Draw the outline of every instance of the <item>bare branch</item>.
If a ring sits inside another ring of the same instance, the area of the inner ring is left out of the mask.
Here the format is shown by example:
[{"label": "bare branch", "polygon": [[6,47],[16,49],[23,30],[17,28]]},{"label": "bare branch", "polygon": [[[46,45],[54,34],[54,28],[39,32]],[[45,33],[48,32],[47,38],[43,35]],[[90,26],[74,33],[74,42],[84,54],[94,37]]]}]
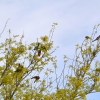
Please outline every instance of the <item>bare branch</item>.
[{"label": "bare branch", "polygon": [[6,27],[8,22],[10,19],[10,17],[6,22],[3,30],[0,35],[3,33]]}]

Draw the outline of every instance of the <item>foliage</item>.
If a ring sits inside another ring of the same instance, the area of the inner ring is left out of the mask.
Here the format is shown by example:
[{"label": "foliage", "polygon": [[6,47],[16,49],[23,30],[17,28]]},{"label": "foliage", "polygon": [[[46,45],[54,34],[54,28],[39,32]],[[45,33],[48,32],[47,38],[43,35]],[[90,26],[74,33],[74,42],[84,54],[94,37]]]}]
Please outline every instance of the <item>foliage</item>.
[{"label": "foliage", "polygon": [[[94,65],[94,66],[92,66],[93,64],[92,63],[96,57],[100,50],[100,41],[98,38],[97,43],[98,44],[94,44],[93,40],[96,33],[97,33],[97,29],[99,25],[96,27],[95,25],[93,32],[91,36],[86,36],[84,41],[83,41],[82,45],[77,44],[76,47],[75,55],[73,59],[68,58],[65,54],[64,57],[64,66],[62,71],[59,77],[56,71],[58,70],[56,57],[53,57],[52,54],[58,48],[56,47],[51,53],[50,51],[53,47],[53,41],[51,41],[55,27],[56,24],[57,26],[57,23],[53,23],[52,27],[50,31],[50,35],[48,36],[44,36],[40,37],[41,41],[40,42],[37,38],[37,42],[34,42],[28,45],[24,44],[23,43],[22,41],[24,37],[24,35],[21,36],[20,41],[16,41],[18,36],[20,35],[13,35],[11,38],[11,32],[9,29],[9,38],[6,39],[4,43],[0,43],[0,52],[1,50],[0,61],[1,64],[0,69],[0,98],[4,99],[5,100],[84,100],[86,99],[86,95],[92,93],[96,92],[100,92],[100,86],[99,88],[100,82],[100,77],[99,79],[100,73],[100,61],[96,61]],[[36,74],[39,75],[39,74],[45,67],[51,61],[53,65],[55,70],[53,70],[48,68],[44,74],[45,74],[46,78],[42,80],[39,76],[34,76]],[[51,75],[54,73],[56,77],[56,79],[52,81],[53,80],[49,78],[50,73]],[[56,91],[55,91],[51,93],[51,90],[55,87],[51,85],[55,82],[56,84]],[[32,79],[35,78],[38,77],[34,82],[30,81],[35,79]],[[68,61],[72,61],[72,64],[69,65]],[[67,72],[65,72],[65,69],[67,69]],[[66,68],[67,64],[68,62],[68,68],[67,66]],[[60,83],[61,84],[63,85],[61,87]],[[31,77],[29,76],[33,76],[35,77]],[[50,79],[48,82],[48,78]]]}]

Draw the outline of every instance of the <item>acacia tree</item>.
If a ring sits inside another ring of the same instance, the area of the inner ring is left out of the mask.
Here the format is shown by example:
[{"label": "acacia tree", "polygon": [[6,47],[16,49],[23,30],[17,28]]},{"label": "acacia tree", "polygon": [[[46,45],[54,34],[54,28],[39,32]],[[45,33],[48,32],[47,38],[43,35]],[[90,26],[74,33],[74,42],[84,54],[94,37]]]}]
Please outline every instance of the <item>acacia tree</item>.
[{"label": "acacia tree", "polygon": [[[96,57],[100,50],[100,42],[98,38],[97,43],[96,45],[95,43],[91,41],[94,39],[96,32],[97,34],[97,29],[99,25],[94,27],[93,32],[91,36],[86,36],[84,41],[83,41],[82,45],[76,45],[76,49],[74,58],[72,59],[68,58],[65,54],[64,57],[64,66],[62,71],[60,75],[58,75],[56,71],[57,69],[57,60],[52,55],[52,53],[58,48],[55,48],[51,53],[50,51],[53,47],[53,43],[52,38],[56,23],[54,23],[50,32],[50,36],[44,36],[40,38],[42,41],[37,40],[37,42],[34,42],[28,45],[24,44],[23,43],[22,41],[24,37],[24,35],[22,35],[19,41],[19,42],[15,39],[19,36],[14,34],[11,38],[11,33],[9,29],[9,38],[6,39],[5,42],[0,44],[0,60],[1,64],[0,69],[0,98],[4,99],[5,100],[78,100],[82,100],[86,99],[86,95],[93,92],[99,92],[100,90],[100,86],[99,88],[100,82],[99,74],[100,72],[100,62],[96,61],[94,65],[92,63]],[[56,79],[52,81],[48,81],[48,78],[50,74],[52,74],[53,70],[51,69],[47,69],[46,73],[45,71],[46,78],[42,80],[40,79],[39,74],[51,60],[55,69],[54,71],[56,78]],[[48,88],[52,89],[55,86],[52,86],[55,81],[56,83],[56,91],[51,93],[50,92]],[[67,68],[67,65],[70,60],[72,61],[72,65],[71,63]],[[34,78],[36,78],[35,79],[34,83],[30,80]],[[65,72],[65,69],[67,69],[67,72]],[[60,84],[61,82],[62,86],[61,88]],[[29,77],[31,76],[29,75],[33,76],[35,77]]]}]

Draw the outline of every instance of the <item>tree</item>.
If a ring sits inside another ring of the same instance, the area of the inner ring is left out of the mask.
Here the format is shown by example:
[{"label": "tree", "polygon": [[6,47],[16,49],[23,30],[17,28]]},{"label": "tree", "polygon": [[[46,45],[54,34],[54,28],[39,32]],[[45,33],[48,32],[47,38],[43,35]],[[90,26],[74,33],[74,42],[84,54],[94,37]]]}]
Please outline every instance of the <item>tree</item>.
[{"label": "tree", "polygon": [[[98,44],[94,44],[94,40],[93,42],[96,32],[97,34],[97,29],[99,25],[98,25],[94,27],[93,32],[91,36],[86,36],[84,41],[83,41],[82,45],[77,44],[76,46],[75,55],[73,59],[68,58],[65,54],[64,57],[64,63],[65,61],[64,67],[62,71],[61,75],[63,78],[62,80],[63,84],[63,88],[58,88],[59,86],[57,82],[57,88],[56,92],[50,95],[49,98],[54,98],[54,100],[86,100],[86,95],[91,93],[100,92],[100,62],[99,60],[95,61],[95,62],[94,66],[92,63],[100,51],[100,41],[99,37],[98,40],[96,37],[97,43]],[[67,67],[68,72],[66,72],[66,75],[64,71],[66,67],[66,62],[67,64],[69,60],[72,60],[72,64]],[[60,77],[57,77],[57,81],[58,79]]]},{"label": "tree", "polygon": [[[37,38],[37,42],[34,42],[28,45],[24,44],[23,43],[22,41],[24,37],[24,35],[22,35],[19,42],[15,39],[20,36],[18,35],[13,35],[11,38],[11,33],[9,29],[9,38],[6,39],[5,42],[0,44],[0,52],[1,50],[0,60],[1,64],[0,69],[0,98],[2,98],[5,100],[78,100],[82,100],[86,99],[86,95],[93,92],[99,92],[100,90],[99,83],[100,85],[100,80],[99,76],[100,70],[100,62],[96,61],[94,66],[93,68],[92,63],[96,57],[100,50],[100,41],[98,38],[96,46],[92,44],[95,43],[91,41],[94,40],[94,39],[97,29],[99,25],[94,27],[94,31],[96,31],[90,36],[86,36],[81,46],[80,47],[77,43],[76,48],[75,55],[73,59],[68,58],[65,54],[64,57],[64,66],[61,74],[58,76],[56,72],[57,68],[56,58],[52,56],[52,53],[58,48],[56,47],[51,53],[50,51],[53,47],[53,43],[52,38],[56,23],[53,23],[49,36],[45,36],[41,37],[41,41],[40,42]],[[45,73],[46,77],[44,80],[41,80],[41,76],[38,75],[50,61],[52,62],[55,69],[54,72],[52,69],[48,69]],[[54,73],[53,72],[55,73],[56,79],[52,81],[52,80],[49,81],[47,80],[50,74]],[[50,89],[55,88],[51,85],[55,82],[56,82],[56,91],[55,91],[51,93],[48,89],[49,87]],[[73,63],[68,66],[70,67],[66,67],[66,65],[71,59]],[[64,73],[66,68],[67,68],[68,72]],[[62,87],[59,86],[60,82],[62,83]],[[31,80],[35,80],[32,84]],[[33,74],[38,73],[35,75]],[[31,75],[32,77],[29,76]]]},{"label": "tree", "polygon": [[[0,61],[2,65],[0,67],[0,97],[4,99],[5,100],[13,100],[17,99],[24,100],[30,100],[31,98],[35,98],[39,90],[40,91],[42,91],[43,88],[41,84],[41,88],[38,88],[38,91],[34,89],[33,90],[30,84],[31,77],[30,79],[29,75],[31,74],[34,75],[32,71],[40,73],[39,72],[44,69],[44,66],[48,64],[48,62],[52,60],[53,58],[51,54],[53,52],[49,53],[50,50],[53,46],[53,41],[51,41],[53,32],[55,27],[56,23],[54,23],[51,30],[49,37],[47,36],[45,36],[41,37],[41,43],[37,38],[37,42],[34,42],[28,45],[24,44],[23,43],[22,41],[24,37],[24,35],[22,35],[19,42],[16,41],[16,38],[20,36],[19,35],[15,35],[11,36],[11,32],[9,29],[9,38],[6,39],[4,43],[0,43],[0,53],[1,51]],[[6,26],[8,21],[7,21],[5,26],[4,28],[4,30]],[[1,34],[5,31],[3,30]],[[49,39],[50,37],[50,41]]]}]

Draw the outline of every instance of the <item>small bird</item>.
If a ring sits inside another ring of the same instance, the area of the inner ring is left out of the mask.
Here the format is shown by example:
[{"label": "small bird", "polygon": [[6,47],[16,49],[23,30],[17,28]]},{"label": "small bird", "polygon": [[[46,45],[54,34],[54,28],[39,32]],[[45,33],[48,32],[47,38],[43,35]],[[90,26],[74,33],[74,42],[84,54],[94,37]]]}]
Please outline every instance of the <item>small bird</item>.
[{"label": "small bird", "polygon": [[15,72],[21,72],[23,67],[24,66],[22,66],[19,64]]},{"label": "small bird", "polygon": [[41,50],[38,50],[38,56],[42,55],[41,54]]},{"label": "small bird", "polygon": [[37,46],[35,46],[34,50],[38,50],[39,48],[40,43],[38,43]]},{"label": "small bird", "polygon": [[34,83],[41,78],[39,76],[35,76],[30,79],[36,78],[35,79]]},{"label": "small bird", "polygon": [[93,42],[99,39],[100,38],[100,34],[96,39],[91,42]]}]

